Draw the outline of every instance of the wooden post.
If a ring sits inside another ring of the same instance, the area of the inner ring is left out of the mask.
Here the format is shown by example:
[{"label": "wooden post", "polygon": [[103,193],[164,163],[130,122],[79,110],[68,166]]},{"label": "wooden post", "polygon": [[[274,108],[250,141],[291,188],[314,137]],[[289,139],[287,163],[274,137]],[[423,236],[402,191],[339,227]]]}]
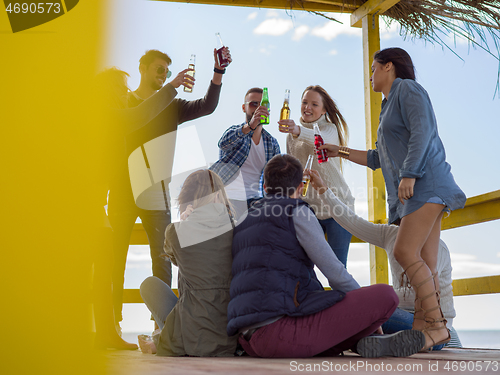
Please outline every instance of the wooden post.
[{"label": "wooden post", "polygon": [[[375,148],[375,142],[377,138],[377,131],[382,99],[381,93],[376,93],[372,90],[370,81],[371,71],[371,66],[374,53],[380,49],[379,16],[375,14],[368,14],[362,18],[363,61],[364,77],[365,107],[366,131],[366,145],[367,149],[371,149]],[[386,201],[385,184],[381,169],[374,171],[368,168],[367,184],[368,196],[369,220],[375,223],[387,223],[386,208]],[[370,245],[370,280],[371,284],[380,283],[388,283],[388,264],[386,251],[373,245]]]}]

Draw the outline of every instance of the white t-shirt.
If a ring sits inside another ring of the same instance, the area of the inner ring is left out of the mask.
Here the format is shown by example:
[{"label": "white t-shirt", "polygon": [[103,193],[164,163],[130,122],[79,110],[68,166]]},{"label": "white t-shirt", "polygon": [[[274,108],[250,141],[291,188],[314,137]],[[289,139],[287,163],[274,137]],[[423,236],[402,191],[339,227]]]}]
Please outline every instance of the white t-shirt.
[{"label": "white t-shirt", "polygon": [[247,158],[241,167],[237,176],[230,184],[225,187],[226,193],[229,199],[238,200],[247,200],[247,199],[260,196],[259,190],[262,171],[266,163],[264,146],[262,137],[258,145],[252,139],[249,154]]}]

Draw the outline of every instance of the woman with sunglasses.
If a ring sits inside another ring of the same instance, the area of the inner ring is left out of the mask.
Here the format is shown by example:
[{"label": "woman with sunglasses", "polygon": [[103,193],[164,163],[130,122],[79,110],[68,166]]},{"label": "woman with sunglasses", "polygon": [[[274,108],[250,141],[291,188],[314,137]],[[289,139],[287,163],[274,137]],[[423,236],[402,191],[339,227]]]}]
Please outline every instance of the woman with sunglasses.
[{"label": "woman with sunglasses", "polygon": [[[304,91],[302,97],[300,125],[295,124],[292,119],[278,121],[280,131],[289,134],[287,138],[287,153],[292,155],[299,159],[304,167],[309,155],[315,154],[314,143],[315,137],[313,125],[318,124],[324,142],[343,146],[347,145],[348,131],[347,125],[335,102],[321,85],[307,87]],[[346,266],[349,247],[352,235],[338,224],[333,218],[328,206],[324,205],[314,189],[308,189],[304,200],[311,205],[327,237],[327,241],[339,260]],[[318,171],[331,189],[335,192],[341,201],[354,211],[354,198],[343,176],[340,160],[332,159],[327,162],[319,163],[313,163],[312,169]]]},{"label": "woman with sunglasses", "polygon": [[152,313],[161,332],[153,337],[153,341],[143,341],[139,336],[139,342],[143,351],[164,356],[233,356],[236,350],[237,336],[228,337],[226,332],[227,320],[227,306],[230,300],[229,291],[231,276],[232,254],[231,255],[234,222],[229,202],[222,181],[217,174],[205,169],[194,172],[188,176],[184,183],[178,198],[181,222],[170,224],[167,228],[164,248],[166,255],[179,269],[179,299],[172,291],[169,286],[157,277],[152,276],[143,281],[140,288],[141,296]]},{"label": "woman with sunglasses", "polygon": [[407,52],[400,48],[388,48],[375,53],[371,67],[372,71],[371,82],[373,90],[384,94],[377,136],[376,149],[366,151],[349,149],[335,145],[326,145],[319,147],[328,150],[328,155],[332,157],[339,156],[373,169],[381,168],[385,179],[389,209],[389,223],[395,223],[400,225],[394,245],[394,256],[404,271],[401,275],[401,286],[412,287],[415,293],[413,329],[423,331],[427,340],[424,349],[449,342],[451,338],[441,308],[439,279],[437,273],[437,262],[440,239],[441,223],[444,212],[462,208],[467,198],[454,180],[450,166],[446,161],[445,149],[438,133],[436,119],[428,93],[415,79],[415,69],[411,58]]}]

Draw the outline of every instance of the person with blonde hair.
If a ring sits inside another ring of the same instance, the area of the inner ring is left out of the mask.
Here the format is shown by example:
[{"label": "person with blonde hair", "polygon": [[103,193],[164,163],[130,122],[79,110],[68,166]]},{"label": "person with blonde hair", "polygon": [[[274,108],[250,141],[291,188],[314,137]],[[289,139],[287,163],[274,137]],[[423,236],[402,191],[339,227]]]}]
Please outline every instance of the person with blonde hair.
[{"label": "person with blonde hair", "polygon": [[[346,207],[325,184],[317,171],[310,171],[311,186],[317,190],[324,204],[329,206],[334,218],[342,227],[361,240],[375,245],[385,250],[389,261],[392,277],[392,285],[399,298],[399,303],[398,307],[391,317],[382,326],[383,332],[390,334],[402,330],[411,329],[414,318],[414,306],[415,294],[413,290],[408,290],[401,281],[402,267],[396,260],[394,254],[394,247],[399,229],[397,225],[385,224],[375,224],[360,217]],[[445,346],[450,347],[462,347],[457,331],[453,327],[453,321],[456,316],[453,299],[452,270],[450,252],[444,241],[440,240],[439,244],[436,269],[441,290],[440,299],[443,314],[447,321],[446,325],[450,332],[452,340]],[[435,345],[432,350],[440,350],[445,344]]]},{"label": "person with blonde hair", "polygon": [[178,198],[181,222],[171,224],[166,228],[164,251],[171,262],[179,267],[179,298],[177,298],[168,285],[158,277],[152,276],[148,278],[141,284],[140,293],[161,331],[158,335],[153,336],[154,343],[142,349],[163,356],[233,356],[236,350],[237,337],[226,335],[227,318],[232,258],[231,252],[234,222],[229,202],[224,189],[224,184],[217,174],[209,170],[199,170],[189,175],[184,183]]},{"label": "person with blonde hair", "polygon": [[[340,112],[335,102],[323,87],[316,85],[307,87],[303,92],[302,97],[300,125],[295,124],[294,120],[282,120],[278,122],[280,131],[289,134],[287,138],[287,153],[298,158],[304,168],[309,155],[315,154],[315,137],[313,125],[318,124],[324,142],[343,146],[347,146],[348,134],[348,129],[346,121]],[[306,196],[302,198],[312,207],[327,238],[328,243],[339,260],[346,266],[349,247],[352,235],[335,222],[329,209],[321,201],[314,189],[308,189]],[[350,209],[354,211],[354,198],[343,176],[340,159],[333,159],[323,163],[313,162],[313,170],[317,170],[329,186]]]}]

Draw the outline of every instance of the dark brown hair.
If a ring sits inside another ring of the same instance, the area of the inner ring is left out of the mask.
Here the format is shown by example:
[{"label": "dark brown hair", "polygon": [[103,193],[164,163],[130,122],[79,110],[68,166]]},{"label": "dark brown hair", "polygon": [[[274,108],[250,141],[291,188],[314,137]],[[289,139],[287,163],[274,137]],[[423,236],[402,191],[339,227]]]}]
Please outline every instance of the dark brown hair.
[{"label": "dark brown hair", "polygon": [[345,120],[339,110],[335,102],[327,92],[325,89],[318,85],[311,85],[306,88],[303,93],[302,98],[307,91],[314,91],[318,93],[322,98],[324,107],[326,111],[326,117],[328,121],[336,126],[339,139],[340,146],[346,146],[348,139],[348,129],[347,124]]},{"label": "dark brown hair", "polygon": [[263,94],[263,89],[256,87],[250,89],[246,92],[245,97],[246,100],[246,96],[251,93],[256,93]]},{"label": "dark brown hair", "polygon": [[413,64],[412,60],[408,53],[403,49],[395,47],[391,48],[388,48],[378,51],[374,54],[374,60],[384,65],[391,61],[395,68],[396,78],[409,79],[415,80],[415,68]]},{"label": "dark brown hair", "polygon": [[293,195],[302,180],[303,175],[302,166],[299,160],[293,156],[286,154],[280,154],[273,157],[267,164],[264,170],[264,182],[266,186],[266,193],[271,194],[279,194],[287,196]]}]

